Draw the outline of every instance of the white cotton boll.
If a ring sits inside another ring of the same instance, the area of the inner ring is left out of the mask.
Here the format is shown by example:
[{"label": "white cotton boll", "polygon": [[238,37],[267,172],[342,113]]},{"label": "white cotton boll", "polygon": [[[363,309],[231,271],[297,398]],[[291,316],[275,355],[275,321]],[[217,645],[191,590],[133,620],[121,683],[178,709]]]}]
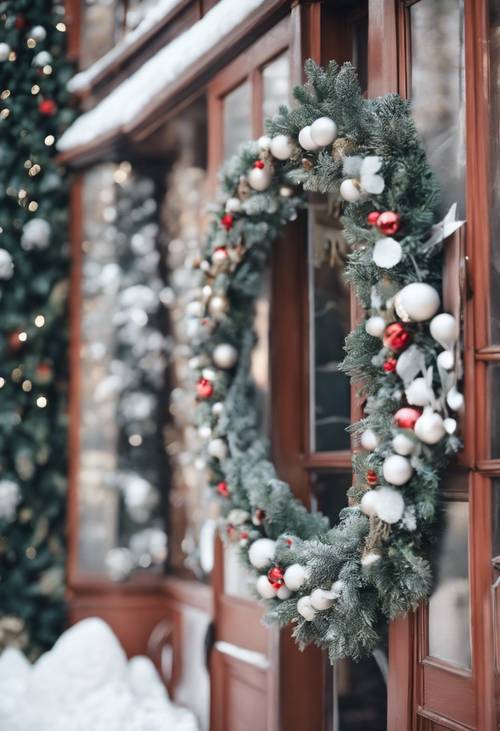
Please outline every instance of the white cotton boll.
[{"label": "white cotton boll", "polygon": [[334,142],[337,136],[337,125],[333,120],[327,117],[320,117],[313,122],[310,127],[310,135],[313,143],[319,146],[326,146]]},{"label": "white cotton boll", "polygon": [[405,322],[422,322],[431,319],[436,313],[440,304],[440,300],[438,292],[430,285],[420,282],[415,282],[406,286],[398,292],[394,300],[396,312],[401,319]]},{"label": "white cotton boll", "polygon": [[366,568],[370,567],[379,562],[382,557],[380,553],[376,551],[370,551],[363,554],[360,561],[362,566]]},{"label": "white cotton boll", "polygon": [[360,503],[360,508],[363,513],[369,517],[376,513],[378,494],[377,490],[369,490],[363,494]]},{"label": "white cotton boll", "polygon": [[372,257],[375,264],[379,267],[389,269],[397,265],[401,261],[402,255],[402,248],[399,242],[389,236],[378,240],[374,245]]},{"label": "white cotton boll", "polygon": [[368,175],[378,173],[382,166],[382,158],[379,156],[368,156],[361,159],[360,170],[360,175]]},{"label": "white cotton boll", "polygon": [[405,390],[406,397],[409,404],[417,406],[427,406],[433,399],[434,395],[432,389],[429,387],[425,378],[419,377],[412,381],[408,387]]},{"label": "white cotton boll", "polygon": [[397,434],[392,441],[392,447],[395,452],[400,455],[405,456],[412,454],[415,448],[415,442],[409,437],[403,434]]},{"label": "white cotton boll", "polygon": [[348,202],[354,203],[360,200],[361,196],[360,186],[356,180],[352,179],[347,179],[342,182],[340,186],[340,195]]},{"label": "white cotton boll", "polygon": [[248,551],[248,558],[253,567],[260,570],[265,568],[270,565],[274,558],[276,549],[276,543],[272,539],[262,538],[253,542]]},{"label": "white cotton boll", "polygon": [[256,191],[262,192],[268,189],[272,181],[272,175],[268,166],[261,169],[257,167],[252,168],[248,174],[247,177],[249,185]]},{"label": "white cotton boll", "polygon": [[439,367],[446,371],[450,371],[454,368],[454,364],[455,360],[453,352],[448,350],[446,350],[438,354],[436,361]]},{"label": "white cotton boll", "polygon": [[413,469],[408,459],[400,455],[395,454],[386,458],[383,464],[383,475],[386,481],[393,485],[400,486],[408,482],[412,475]]},{"label": "white cotton boll", "polygon": [[13,261],[11,256],[9,252],[4,249],[0,249],[0,279],[6,280],[10,279],[13,275],[14,269]]},{"label": "white cotton boll", "polygon": [[368,334],[374,337],[382,337],[385,331],[386,323],[383,317],[375,315],[368,318],[365,323],[365,329]]},{"label": "white cotton boll", "polygon": [[312,590],[310,597],[310,601],[312,608],[318,611],[324,611],[328,609],[333,605],[334,601],[338,596],[335,592],[329,591],[319,588]]},{"label": "white cotton boll", "polygon": [[281,134],[276,136],[272,138],[270,148],[272,155],[276,158],[280,160],[287,160],[292,156],[293,152],[293,146],[291,141],[289,137],[285,135]]},{"label": "white cotton boll", "polygon": [[452,435],[456,432],[457,428],[457,421],[453,418],[450,417],[443,420],[443,425],[445,430],[448,435]]},{"label": "white cotton boll", "polygon": [[438,443],[442,439],[445,434],[445,430],[442,417],[437,413],[428,408],[424,410],[423,414],[416,422],[414,428],[414,432],[418,439],[423,442],[430,445]]},{"label": "white cotton boll", "polygon": [[448,313],[440,313],[433,318],[429,325],[430,332],[432,336],[441,346],[447,350],[450,350],[459,337],[459,326],[455,317]]},{"label": "white cotton boll", "polygon": [[292,592],[285,586],[281,586],[278,590],[277,592],[277,596],[280,600],[284,600],[290,598],[292,594]]},{"label": "white cotton boll", "polygon": [[222,343],[215,347],[213,354],[213,360],[216,366],[223,369],[230,369],[235,365],[238,359],[238,352],[236,348],[230,344]]},{"label": "white cotton boll", "polygon": [[403,516],[405,504],[400,492],[389,487],[382,487],[377,490],[378,496],[376,507],[376,513],[380,520],[389,524],[393,524],[399,521]]},{"label": "white cotton boll", "polygon": [[9,55],[11,51],[11,47],[6,43],[0,43],[0,62],[2,62],[8,60]]},{"label": "white cotton boll", "polygon": [[363,190],[373,195],[378,195],[383,192],[385,185],[383,178],[379,175],[373,174],[368,175],[362,175],[360,179],[360,183]]},{"label": "white cotton boll", "polygon": [[308,124],[300,130],[298,137],[298,141],[302,148],[308,151],[315,151],[319,149],[319,147],[314,141],[311,136],[311,128]]},{"label": "white cotton boll", "polygon": [[226,212],[231,213],[236,213],[241,211],[241,203],[240,199],[235,197],[231,197],[226,201],[225,208]]},{"label": "white cotton boll", "polygon": [[285,570],[284,577],[284,581],[287,588],[293,591],[297,591],[302,586],[306,579],[306,568],[300,564],[296,563],[291,565]]},{"label": "white cotton boll", "polygon": [[271,146],[271,138],[266,135],[262,135],[257,141],[257,143],[261,151],[266,152],[270,150]]},{"label": "white cotton boll", "polygon": [[312,607],[311,600],[309,596],[304,596],[299,599],[297,603],[297,610],[300,615],[307,621],[313,621],[316,615],[316,610]]},{"label": "white cotton boll", "polygon": [[227,456],[228,450],[227,445],[224,440],[218,438],[209,442],[207,449],[209,455],[214,458],[218,459],[219,461],[223,461]]},{"label": "white cotton boll", "polygon": [[262,575],[257,578],[256,587],[257,591],[262,598],[267,599],[271,599],[276,597],[278,592],[269,581],[266,575]]},{"label": "white cotton boll", "polygon": [[380,440],[377,434],[371,429],[366,429],[362,434],[360,440],[361,446],[368,451],[372,451],[376,449],[380,444]]},{"label": "white cotton boll", "polygon": [[456,387],[452,387],[448,392],[446,396],[446,401],[449,407],[454,411],[458,411],[462,409],[464,405],[464,398],[463,394],[458,391]]}]

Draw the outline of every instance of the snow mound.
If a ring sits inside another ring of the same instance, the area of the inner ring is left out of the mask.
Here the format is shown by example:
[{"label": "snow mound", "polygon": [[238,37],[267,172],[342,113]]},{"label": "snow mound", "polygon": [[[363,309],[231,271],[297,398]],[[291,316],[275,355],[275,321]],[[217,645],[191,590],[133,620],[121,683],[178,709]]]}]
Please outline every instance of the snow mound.
[{"label": "snow mound", "polygon": [[136,657],[128,661],[117,639],[107,624],[100,619],[92,618],[82,621],[65,632],[50,651],[43,655],[32,667],[19,650],[6,649],[0,657],[0,731],[197,731],[198,727],[194,716],[191,712],[172,703],[153,663],[146,657]]}]

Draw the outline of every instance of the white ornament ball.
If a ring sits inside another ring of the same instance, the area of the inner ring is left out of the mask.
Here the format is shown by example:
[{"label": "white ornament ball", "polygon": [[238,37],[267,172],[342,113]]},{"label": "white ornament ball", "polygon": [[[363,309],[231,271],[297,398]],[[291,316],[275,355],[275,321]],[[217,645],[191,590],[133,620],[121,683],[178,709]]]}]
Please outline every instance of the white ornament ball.
[{"label": "white ornament ball", "polygon": [[396,454],[386,458],[383,464],[383,475],[386,481],[394,485],[400,486],[406,483],[412,477],[413,469],[408,459],[400,455]]},{"label": "white ornament ball", "polygon": [[277,597],[281,600],[289,599],[292,594],[292,593],[286,586],[282,586],[278,589],[277,593]]},{"label": "white ornament ball", "polygon": [[362,433],[360,441],[363,448],[369,451],[375,450],[380,444],[380,440],[377,434],[371,429],[367,429]]},{"label": "white ornament ball", "polygon": [[39,25],[33,27],[30,31],[28,35],[32,38],[38,42],[44,41],[47,35],[46,29],[43,26]]},{"label": "white ornament ball", "polygon": [[306,579],[306,568],[297,563],[291,565],[285,570],[284,577],[284,581],[287,588],[293,591],[297,591],[302,586]]},{"label": "white ornament ball", "polygon": [[365,329],[368,334],[373,336],[381,338],[385,332],[386,323],[383,317],[375,315],[368,318],[365,324]]},{"label": "white ornament ball", "polygon": [[215,416],[221,416],[224,411],[224,404],[221,402],[217,402],[213,404],[212,409],[211,408],[212,412]]},{"label": "white ornament ball", "polygon": [[186,315],[190,317],[201,318],[204,313],[204,307],[202,303],[197,300],[188,303],[186,307]]},{"label": "white ornament ball", "polygon": [[437,363],[439,367],[446,371],[451,371],[454,367],[455,360],[453,352],[449,350],[445,350],[440,353],[437,357]]},{"label": "white ornament ball", "polygon": [[260,538],[253,542],[248,551],[248,557],[251,564],[254,568],[261,570],[269,566],[272,562],[274,558],[276,549],[276,542],[267,538]]},{"label": "white ornament ball", "polygon": [[272,180],[272,176],[268,166],[261,169],[256,167],[255,167],[250,170],[247,177],[249,185],[256,191],[259,192],[265,191],[270,185]]},{"label": "white ornament ball", "polygon": [[228,308],[228,303],[227,298],[223,295],[214,295],[210,300],[208,306],[209,311],[211,315],[217,319],[222,318],[225,314]]},{"label": "white ornament ball", "polygon": [[340,186],[340,195],[348,202],[354,203],[360,200],[361,196],[361,193],[359,185],[357,181],[353,179],[347,179],[342,182]]},{"label": "white ornament ball", "polygon": [[319,146],[326,146],[334,142],[337,136],[337,125],[333,120],[327,117],[320,117],[313,122],[310,127],[310,135],[314,143]]},{"label": "white ornament ball", "polygon": [[404,512],[405,504],[401,493],[389,487],[380,487],[377,491],[376,513],[379,519],[388,524],[393,524],[401,520]]},{"label": "white ornament ball", "polygon": [[376,490],[369,490],[363,494],[360,504],[360,508],[363,513],[369,517],[376,514],[377,500],[378,494]]},{"label": "white ornament ball", "polygon": [[211,368],[203,368],[202,373],[202,377],[212,382],[216,380],[217,376],[216,372]]},{"label": "white ornament ball", "polygon": [[425,409],[423,413],[416,422],[414,428],[414,432],[418,439],[426,444],[432,445],[437,443],[442,439],[445,434],[445,430],[442,417],[431,409]]},{"label": "white ornament ball", "polygon": [[256,587],[257,591],[262,598],[267,599],[271,599],[276,597],[277,591],[269,581],[266,575],[262,575],[257,578]]},{"label": "white ornament ball", "polygon": [[225,264],[228,260],[228,255],[227,250],[223,247],[218,248],[212,253],[211,258],[213,264],[218,265]]},{"label": "white ornament ball", "polygon": [[312,591],[310,595],[310,601],[311,605],[315,610],[320,611],[324,611],[330,608],[333,604],[335,599],[338,598],[334,592],[325,590],[320,588],[317,588]]},{"label": "white ornament ball", "polygon": [[433,318],[429,325],[430,332],[432,336],[441,346],[447,350],[451,349],[454,344],[457,340],[459,335],[459,326],[455,317],[448,313],[440,313]]},{"label": "white ornament ball", "polygon": [[373,261],[377,267],[389,269],[397,265],[401,261],[402,255],[402,248],[400,243],[391,237],[387,237],[378,240],[374,246],[372,255]]},{"label": "white ornament ball", "polygon": [[24,225],[21,238],[21,247],[26,250],[37,249],[43,250],[49,245],[51,230],[50,224],[44,218],[33,218]]},{"label": "white ornament ball", "polygon": [[260,150],[264,152],[267,152],[271,147],[271,139],[268,135],[264,135],[260,137],[259,138],[257,142]]},{"label": "white ornament ball", "polygon": [[397,434],[392,441],[392,447],[395,452],[400,455],[405,456],[412,454],[415,448],[415,442],[409,437],[404,434]]},{"label": "white ornament ball", "polygon": [[440,304],[440,300],[438,292],[431,286],[427,284],[419,282],[415,282],[408,285],[398,292],[394,301],[396,312],[401,319],[405,322],[422,322],[431,319],[436,313]]},{"label": "white ornament ball", "polygon": [[298,137],[298,141],[302,148],[308,151],[315,151],[319,149],[319,147],[313,140],[311,136],[311,128],[308,124],[300,130]]},{"label": "white ornament ball", "polygon": [[236,213],[241,211],[241,203],[240,199],[235,197],[231,197],[226,201],[225,208],[226,212],[231,213]]},{"label": "white ornament ball", "polygon": [[211,428],[208,424],[203,424],[205,425],[201,425],[198,429],[198,434],[203,441],[207,441],[211,437],[212,433],[212,429]]},{"label": "white ornament ball", "polygon": [[457,429],[457,421],[453,418],[449,417],[443,420],[443,425],[447,434],[451,435],[455,433]]},{"label": "white ornament ball", "polygon": [[226,343],[221,343],[214,348],[213,355],[213,360],[216,366],[223,369],[230,369],[235,365],[238,359],[238,352],[236,348],[230,344]]},{"label": "white ornament ball", "polygon": [[33,59],[33,64],[37,66],[42,67],[51,63],[52,61],[52,57],[50,53],[46,51],[41,51],[35,55]]},{"label": "white ornament ball", "polygon": [[276,158],[280,160],[287,160],[292,156],[293,152],[293,145],[289,137],[285,135],[281,134],[274,137],[271,141],[270,148],[272,155]]},{"label": "white ornament ball", "polygon": [[9,55],[11,51],[11,50],[10,46],[6,43],[0,43],[0,62],[8,60]]},{"label": "white ornament ball", "polygon": [[462,409],[464,405],[464,398],[463,394],[458,391],[456,387],[452,387],[448,392],[446,396],[446,401],[448,406],[454,411],[458,411]]},{"label": "white ornament ball", "polygon": [[413,380],[405,390],[406,397],[409,404],[417,406],[426,406],[433,400],[433,392],[429,387],[425,378],[420,377]]},{"label": "white ornament ball", "polygon": [[9,252],[4,249],[0,249],[0,279],[6,280],[10,279],[13,275],[14,267],[12,258]]},{"label": "white ornament ball", "polygon": [[228,450],[226,442],[222,438],[217,438],[210,441],[207,448],[208,454],[212,457],[217,459],[220,461],[224,460],[227,456]]},{"label": "white ornament ball", "polygon": [[309,596],[304,596],[299,599],[297,603],[297,610],[300,615],[307,621],[313,621],[316,615],[316,610],[312,606],[311,601]]}]

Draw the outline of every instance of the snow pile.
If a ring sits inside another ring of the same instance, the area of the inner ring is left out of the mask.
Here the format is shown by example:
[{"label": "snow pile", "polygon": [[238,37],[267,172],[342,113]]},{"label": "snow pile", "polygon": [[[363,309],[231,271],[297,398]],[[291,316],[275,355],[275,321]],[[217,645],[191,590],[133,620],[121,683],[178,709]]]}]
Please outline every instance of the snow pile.
[{"label": "snow pile", "polygon": [[31,666],[18,650],[7,648],[0,657],[0,731],[197,731],[198,726],[192,713],[172,704],[153,664],[147,657],[136,657],[129,661],[114,634],[103,621],[96,618],[84,620],[64,633],[52,649]]},{"label": "snow pile", "polygon": [[246,0],[240,3],[233,0],[221,0],[204,17],[162,49],[92,109],[82,115],[67,129],[58,142],[58,150],[65,151],[90,142],[101,136],[118,130],[128,124],[142,112],[149,103],[174,82],[195,62],[206,54],[220,41],[229,35],[266,0]]},{"label": "snow pile", "polygon": [[68,89],[73,92],[81,91],[87,88],[102,72],[113,64],[144,36],[148,34],[158,23],[180,4],[181,0],[159,0],[156,4],[152,6],[143,19],[135,29],[127,33],[113,48],[94,63],[87,69],[75,75],[68,83]]}]

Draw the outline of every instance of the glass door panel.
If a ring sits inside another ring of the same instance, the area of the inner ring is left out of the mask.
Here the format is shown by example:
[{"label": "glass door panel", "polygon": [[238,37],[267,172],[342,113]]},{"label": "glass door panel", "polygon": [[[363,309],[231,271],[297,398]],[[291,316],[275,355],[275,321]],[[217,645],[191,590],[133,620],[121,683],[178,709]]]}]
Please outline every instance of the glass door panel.
[{"label": "glass door panel", "polygon": [[274,116],[279,110],[279,106],[284,104],[289,105],[290,83],[290,69],[289,52],[287,51],[263,68],[262,73],[263,99],[263,121]]},{"label": "glass door panel", "polygon": [[223,143],[224,159],[226,160],[232,155],[236,153],[240,145],[252,138],[252,123],[251,112],[252,90],[250,81],[245,81],[224,97],[223,102]]}]

